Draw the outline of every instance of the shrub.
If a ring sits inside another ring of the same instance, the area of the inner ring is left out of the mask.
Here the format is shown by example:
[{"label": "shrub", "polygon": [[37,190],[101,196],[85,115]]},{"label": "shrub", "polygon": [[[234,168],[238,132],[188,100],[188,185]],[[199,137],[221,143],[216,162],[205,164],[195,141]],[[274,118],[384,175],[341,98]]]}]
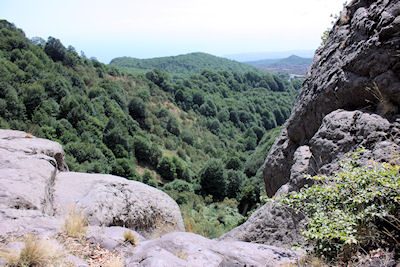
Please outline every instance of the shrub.
[{"label": "shrub", "polygon": [[164,157],[160,162],[157,168],[157,170],[160,175],[164,180],[169,181],[173,181],[176,177],[176,168],[172,158],[166,157]]},{"label": "shrub", "polygon": [[157,180],[152,176],[150,172],[146,170],[142,176],[142,179],[143,183],[144,183],[150,186],[157,188],[158,186]]},{"label": "shrub", "polygon": [[400,182],[399,167],[388,164],[376,164],[371,167],[361,167],[357,160],[360,153],[356,153],[351,160],[342,165],[342,170],[329,177],[318,176],[308,177],[317,183],[313,186],[304,188],[299,192],[295,192],[282,197],[281,202],[306,216],[306,228],[302,233],[308,241],[314,244],[316,252],[329,258],[346,258],[356,251],[367,251],[374,248],[384,246],[399,249],[400,219],[398,211],[400,210]]},{"label": "shrub", "polygon": [[31,234],[25,236],[23,242],[24,246],[19,252],[19,253],[12,250],[0,251],[0,256],[4,258],[7,262],[7,266],[13,267],[22,266],[55,266],[63,261],[63,254],[54,244],[47,240],[41,240]]},{"label": "shrub", "polygon": [[246,177],[244,173],[240,171],[231,170],[227,170],[227,197],[231,198],[235,198],[235,199],[239,197],[241,190],[243,184],[246,179]]},{"label": "shrub", "polygon": [[131,245],[135,246],[137,245],[137,241],[135,236],[133,232],[129,231],[125,231],[124,234],[124,242],[130,243]]},{"label": "shrub", "polygon": [[135,168],[133,162],[130,162],[130,160],[126,158],[117,158],[115,162],[112,167],[111,174],[126,178],[130,180],[140,180],[140,177]]},{"label": "shrub", "polygon": [[211,195],[217,200],[223,200],[226,195],[226,187],[227,185],[226,174],[224,171],[224,166],[221,160],[211,159],[207,164],[201,171],[200,176],[200,184],[204,195]]},{"label": "shrub", "polygon": [[194,192],[192,184],[180,179],[175,179],[174,181],[167,183],[164,187],[165,190],[173,190],[179,192]]},{"label": "shrub", "polygon": [[63,231],[69,236],[74,237],[78,237],[86,234],[86,230],[87,223],[81,211],[79,212],[76,211],[76,206],[74,205],[70,210],[68,214],[65,219],[65,222],[63,226]]}]

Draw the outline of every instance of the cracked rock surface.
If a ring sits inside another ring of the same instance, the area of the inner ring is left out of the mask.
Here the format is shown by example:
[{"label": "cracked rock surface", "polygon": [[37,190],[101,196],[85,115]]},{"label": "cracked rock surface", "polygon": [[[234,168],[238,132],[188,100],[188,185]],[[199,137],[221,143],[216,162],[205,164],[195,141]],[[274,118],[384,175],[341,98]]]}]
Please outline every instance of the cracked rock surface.
[{"label": "cracked rock surface", "polygon": [[58,174],[55,186],[55,202],[56,214],[62,215],[66,213],[71,205],[75,204],[82,210],[90,225],[113,226],[121,226],[133,229],[147,238],[157,237],[166,233],[174,231],[184,231],[184,226],[179,207],[173,199],[163,192],[159,190],[139,182],[129,180],[116,176],[101,174],[89,174],[70,172],[63,172]]},{"label": "cracked rock surface", "polygon": [[0,228],[0,234],[16,231],[20,231],[54,232],[58,231],[65,216],[73,205],[81,209],[91,225],[112,226],[124,226],[132,229],[147,237],[159,236],[172,231],[184,231],[183,222],[179,208],[175,201],[162,191],[141,183],[110,175],[98,174],[89,174],[70,172],[64,160],[64,152],[61,145],[56,142],[34,137],[24,132],[8,130],[0,130],[0,220],[3,224]]},{"label": "cracked rock surface", "polygon": [[[267,196],[278,198],[280,194],[298,190],[310,181],[304,179],[304,175],[329,174],[340,169],[339,161],[346,159],[347,152],[354,152],[362,145],[366,151],[362,157],[363,164],[369,164],[371,159],[380,162],[391,162],[397,159],[400,152],[400,117],[399,113],[400,99],[400,0],[353,0],[342,12],[329,34],[325,44],[316,51],[313,62],[309,70],[291,114],[280,135],[269,152],[264,164],[263,175]],[[296,238],[299,229],[282,222],[281,216],[274,215],[275,210],[268,203],[250,217],[246,223],[234,229],[223,237],[235,240],[243,240],[275,245],[277,240],[270,237],[278,231],[281,236],[287,234],[295,238],[284,238],[279,245],[286,246],[302,241]],[[285,221],[295,221],[288,212]],[[263,233],[262,237],[256,233]]]},{"label": "cracked rock surface", "polygon": [[284,263],[295,262],[302,254],[300,251],[296,252],[276,247],[252,243],[233,241],[221,241],[211,240],[192,233],[170,233],[158,239],[146,241],[127,254],[126,266],[152,266],[156,267],[169,266],[183,267],[196,266],[277,266]]}]

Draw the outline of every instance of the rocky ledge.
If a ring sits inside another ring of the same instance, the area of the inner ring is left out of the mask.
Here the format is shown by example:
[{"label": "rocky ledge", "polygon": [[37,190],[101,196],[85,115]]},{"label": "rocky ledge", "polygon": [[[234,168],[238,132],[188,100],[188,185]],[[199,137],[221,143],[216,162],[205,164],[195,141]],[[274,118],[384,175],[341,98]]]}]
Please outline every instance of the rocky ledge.
[{"label": "rocky ledge", "polygon": [[[0,252],[9,249],[17,251],[24,246],[22,242],[27,234],[33,234],[36,238],[51,240],[52,246],[60,248],[66,256],[66,260],[74,266],[104,266],[101,260],[104,255],[116,255],[127,266],[273,266],[297,260],[301,253],[277,247],[234,241],[221,241],[211,240],[192,233],[185,233],[182,217],[178,206],[175,201],[162,191],[136,181],[130,181],[124,178],[105,174],[90,174],[70,172],[64,160],[64,152],[60,144],[33,136],[22,131],[0,130]],[[80,210],[89,224],[86,235],[79,239],[66,236],[61,230],[71,206]],[[134,235],[135,243],[131,244],[125,240],[124,235],[127,231]],[[0,258],[0,266],[6,261]]]},{"label": "rocky ledge", "polygon": [[[269,197],[279,198],[280,194],[298,190],[311,181],[304,179],[305,175],[323,174],[328,175],[340,168],[340,161],[347,159],[347,153],[356,151],[361,146],[367,151],[363,154],[365,165],[371,160],[382,162],[399,161],[400,145],[400,1],[382,0],[353,0],[341,13],[336,23],[330,32],[325,44],[317,50],[311,67],[307,75],[292,112],[279,137],[274,144],[265,160],[263,173],[266,192]],[[285,246],[302,241],[299,234],[299,218],[290,212],[271,203],[267,203],[264,207],[255,212],[247,222],[223,236],[224,240],[243,240]]]}]

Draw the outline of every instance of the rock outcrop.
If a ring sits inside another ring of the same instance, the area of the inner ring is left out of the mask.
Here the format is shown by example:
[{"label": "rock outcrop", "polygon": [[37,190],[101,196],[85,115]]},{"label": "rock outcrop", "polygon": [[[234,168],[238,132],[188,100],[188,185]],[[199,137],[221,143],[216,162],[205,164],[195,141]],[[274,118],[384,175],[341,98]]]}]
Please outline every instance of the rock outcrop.
[{"label": "rock outcrop", "polygon": [[[190,233],[185,233],[180,210],[175,201],[162,191],[141,183],[110,175],[100,174],[89,174],[70,172],[64,160],[64,151],[59,143],[35,137],[21,131],[0,130],[0,251],[12,250],[17,254],[24,246],[24,234],[33,234],[40,239],[46,239],[62,252],[64,261],[73,266],[91,266],[84,257],[103,261],[99,266],[105,263],[105,259],[101,258],[107,255],[111,258],[116,255],[128,266],[276,266],[282,263],[293,262],[303,255],[301,251],[295,252],[287,249],[270,246],[233,241],[220,241],[212,240]],[[61,231],[65,218],[69,211],[74,206],[81,210],[89,224],[86,234],[81,239],[69,237]],[[125,241],[124,234],[129,231],[135,237],[133,244]],[[0,265],[5,265],[5,260],[0,257]]]},{"label": "rock outcrop", "polygon": [[157,237],[172,231],[184,231],[184,227],[182,218],[179,207],[174,200],[165,193],[155,188],[146,185],[142,183],[115,176],[102,174],[88,174],[72,172],[61,172],[57,176],[54,201],[55,213],[58,215],[66,214],[71,206],[75,204],[82,210],[90,225],[113,226],[121,226],[133,229],[147,238]]},{"label": "rock outcrop", "polygon": [[[325,156],[326,160],[322,162],[313,154],[318,153],[312,146],[311,141],[320,127],[325,117],[330,113],[339,109],[349,110],[366,109],[385,115],[397,114],[400,100],[400,2],[384,0],[373,1],[365,0],[356,0],[345,8],[330,33],[325,45],[317,50],[312,64],[292,112],[281,135],[272,148],[264,164],[264,178],[267,194],[272,197],[281,186],[291,181],[291,167],[299,159],[294,157],[297,149],[304,145],[309,145],[313,160],[320,168],[331,161]],[[355,142],[352,146],[343,147],[347,152],[352,150],[362,142]],[[339,134],[336,139],[343,139]],[[335,150],[328,153],[334,154]],[[356,133],[346,132],[353,135]]]},{"label": "rock outcrop", "polygon": [[219,238],[220,240],[231,241],[238,240],[247,242],[264,243],[270,245],[289,247],[296,242],[299,243],[302,239],[299,225],[303,217],[294,213],[291,211],[280,206],[273,202],[271,202],[266,204],[252,214],[252,215],[245,223],[238,227],[223,235]]},{"label": "rock outcrop", "polygon": [[47,140],[34,137],[24,132],[7,130],[0,130],[0,219],[2,223],[0,234],[25,229],[27,232],[53,229],[53,232],[60,228],[60,223],[73,205],[82,210],[90,225],[113,226],[124,226],[132,229],[147,237],[158,236],[173,231],[185,231],[179,207],[173,199],[163,192],[159,190],[141,183],[110,175],[98,174],[89,174],[69,172],[64,159],[64,152],[60,144]]},{"label": "rock outcrop", "polygon": [[192,233],[170,233],[160,238],[143,242],[142,244],[127,254],[126,266],[145,266],[164,267],[174,266],[178,267],[201,266],[278,266],[284,263],[294,262],[301,254],[301,252],[295,252],[271,246],[243,242],[217,241],[208,239]]},{"label": "rock outcrop", "polygon": [[[309,181],[304,178],[304,174],[330,174],[340,168],[339,162],[347,157],[346,153],[356,151],[361,145],[367,151],[363,155],[364,164],[368,164],[370,159],[383,162],[398,160],[400,152],[400,118],[399,114],[400,96],[400,1],[380,0],[353,0],[341,13],[325,44],[317,50],[311,67],[307,75],[289,119],[265,160],[263,173],[267,196],[279,198],[279,194],[301,189]],[[295,237],[299,231],[290,224],[282,224],[279,216],[275,216],[269,203],[251,216],[248,222],[226,234],[223,238],[252,241],[269,244],[273,243],[268,233],[275,234],[278,230],[282,236],[286,232]],[[282,239],[281,245],[290,245],[300,240]],[[288,212],[285,217],[288,221],[296,221]],[[258,232],[263,232],[263,238],[259,238]]]}]

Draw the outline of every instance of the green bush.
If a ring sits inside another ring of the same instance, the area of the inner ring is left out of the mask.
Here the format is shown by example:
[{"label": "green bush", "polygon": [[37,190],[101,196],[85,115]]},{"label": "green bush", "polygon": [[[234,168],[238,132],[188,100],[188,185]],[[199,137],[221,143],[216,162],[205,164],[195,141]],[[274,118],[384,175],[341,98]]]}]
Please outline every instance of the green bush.
[{"label": "green bush", "polygon": [[200,174],[200,184],[204,195],[211,195],[217,200],[223,200],[226,195],[226,189],[227,183],[226,174],[224,170],[224,166],[221,160],[215,159],[210,159],[207,164],[202,170]]},{"label": "green bush", "polygon": [[144,183],[150,186],[157,188],[158,186],[157,180],[154,178],[150,172],[146,170],[142,176],[142,179],[143,183]]},{"label": "green bush", "polygon": [[368,251],[373,248],[384,247],[391,249],[396,245],[399,250],[400,218],[400,177],[399,172],[400,166],[395,166],[388,164],[376,164],[372,167],[362,167],[357,163],[359,153],[355,153],[350,161],[342,164],[342,170],[329,177],[317,176],[309,178],[314,180],[316,184],[310,187],[303,188],[300,192],[295,192],[282,197],[281,202],[306,216],[306,229],[302,232],[305,238],[314,245],[316,252],[329,258],[347,257],[357,251]]},{"label": "green bush", "polygon": [[176,172],[176,167],[174,163],[172,158],[167,157],[163,157],[160,162],[157,168],[157,170],[160,175],[164,180],[168,181],[172,181],[177,177]]}]

